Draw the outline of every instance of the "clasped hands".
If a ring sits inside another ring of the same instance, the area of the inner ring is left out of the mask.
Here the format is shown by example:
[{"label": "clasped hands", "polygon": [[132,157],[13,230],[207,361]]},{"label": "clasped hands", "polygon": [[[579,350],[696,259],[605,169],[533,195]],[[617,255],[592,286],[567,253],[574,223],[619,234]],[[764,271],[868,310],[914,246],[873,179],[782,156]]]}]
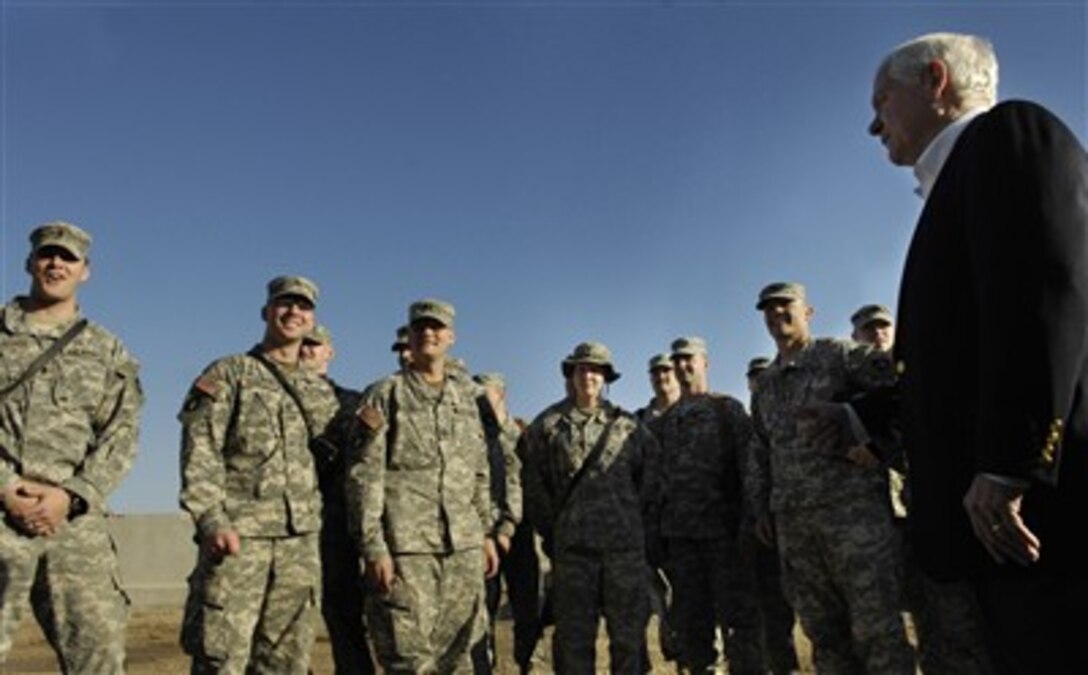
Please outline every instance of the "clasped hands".
[{"label": "clasped hands", "polygon": [[63,488],[27,479],[17,479],[2,493],[3,507],[10,521],[20,532],[33,537],[54,535],[67,518],[71,503],[71,495]]}]

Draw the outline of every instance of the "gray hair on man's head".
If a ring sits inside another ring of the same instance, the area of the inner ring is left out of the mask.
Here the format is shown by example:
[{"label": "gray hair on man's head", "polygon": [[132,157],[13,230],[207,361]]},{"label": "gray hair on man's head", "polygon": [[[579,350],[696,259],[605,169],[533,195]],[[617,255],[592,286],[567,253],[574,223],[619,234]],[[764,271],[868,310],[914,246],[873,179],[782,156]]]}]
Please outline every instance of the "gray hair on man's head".
[{"label": "gray hair on man's head", "polygon": [[880,68],[897,81],[906,82],[919,78],[932,61],[939,60],[947,66],[949,78],[953,92],[965,103],[982,105],[988,107],[994,105],[997,99],[998,65],[993,46],[988,39],[972,35],[952,33],[932,33],[915,38],[896,47],[885,59]]}]

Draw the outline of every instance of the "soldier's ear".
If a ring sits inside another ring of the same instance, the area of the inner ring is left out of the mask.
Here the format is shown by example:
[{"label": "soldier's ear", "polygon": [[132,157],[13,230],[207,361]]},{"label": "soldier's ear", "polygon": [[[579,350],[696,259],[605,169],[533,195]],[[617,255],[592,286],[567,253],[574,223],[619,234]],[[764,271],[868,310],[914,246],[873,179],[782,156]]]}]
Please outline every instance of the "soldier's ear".
[{"label": "soldier's ear", "polygon": [[33,262],[34,258],[33,254],[28,255],[25,261],[24,266],[25,271],[29,274],[33,274]]},{"label": "soldier's ear", "polygon": [[268,304],[261,306],[260,312],[260,316],[263,322],[267,323],[268,319]]},{"label": "soldier's ear", "polygon": [[450,338],[450,343],[451,345],[455,343],[456,341],[456,334],[453,328],[449,328]]},{"label": "soldier's ear", "polygon": [[90,263],[89,259],[86,259],[84,264],[83,269],[80,275],[80,282],[83,283],[89,279],[91,275]]}]

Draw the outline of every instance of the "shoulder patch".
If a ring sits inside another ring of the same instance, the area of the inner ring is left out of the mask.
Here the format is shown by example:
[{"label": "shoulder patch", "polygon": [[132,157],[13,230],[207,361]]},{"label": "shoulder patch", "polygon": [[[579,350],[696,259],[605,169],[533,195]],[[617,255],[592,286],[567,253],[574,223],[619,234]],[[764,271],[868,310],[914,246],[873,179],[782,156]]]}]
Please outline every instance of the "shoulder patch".
[{"label": "shoulder patch", "polygon": [[218,379],[206,374],[201,376],[194,382],[192,387],[194,391],[213,398],[217,395],[219,387]]},{"label": "shoulder patch", "polygon": [[357,416],[364,426],[372,432],[376,432],[384,423],[384,418],[380,410],[373,406],[365,405],[359,408],[357,412]]}]

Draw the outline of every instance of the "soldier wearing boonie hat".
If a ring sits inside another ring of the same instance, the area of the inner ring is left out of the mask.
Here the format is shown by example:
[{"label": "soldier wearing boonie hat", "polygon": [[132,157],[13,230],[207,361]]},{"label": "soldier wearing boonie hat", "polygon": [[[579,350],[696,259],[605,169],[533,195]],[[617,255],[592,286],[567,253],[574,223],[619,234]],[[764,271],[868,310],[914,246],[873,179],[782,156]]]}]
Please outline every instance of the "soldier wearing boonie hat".
[{"label": "soldier wearing boonie hat", "polygon": [[[182,506],[192,516],[200,549],[186,606],[182,645],[193,658],[192,672],[281,671],[285,662],[305,672],[316,633],[313,580],[321,577],[319,534],[323,523],[316,448],[337,448],[327,429],[339,406],[333,388],[313,369],[302,367],[301,346],[314,329],[314,306],[319,293],[315,283],[300,276],[279,276],[269,282],[261,315],[266,327],[261,342],[245,353],[217,359],[195,380],[178,415],[182,425]],[[246,458],[262,457],[259,466]],[[294,617],[282,624],[276,617]]]},{"label": "soldier wearing boonie hat", "polygon": [[129,472],[136,452],[140,410],[143,403],[137,364],[116,336],[83,316],[78,301],[79,288],[89,279],[87,257],[91,236],[70,222],[54,221],[34,228],[24,269],[30,278],[29,291],[0,306],[0,344],[4,392],[0,415],[0,571],[0,671],[6,672],[4,665],[22,617],[31,609],[58,658],[58,672],[119,673],[125,669],[125,631],[129,610],[125,591],[118,583],[116,554],[111,546],[105,514],[107,498]]},{"label": "soldier wearing boonie hat", "polygon": [[648,615],[646,584],[647,562],[645,550],[657,520],[652,515],[656,506],[659,450],[650,432],[633,416],[605,400],[601,381],[614,382],[618,377],[609,348],[599,342],[582,342],[561,363],[561,370],[571,383],[574,394],[539,414],[522,437],[526,517],[545,540],[545,549],[552,561],[555,673],[593,673],[599,620],[604,617],[611,640],[609,647],[611,670],[618,673],[644,673],[645,628]]},{"label": "soldier wearing boonie hat", "polygon": [[612,357],[609,348],[600,342],[583,342],[576,346],[572,353],[561,362],[561,370],[565,378],[570,378],[576,366],[582,364],[597,366],[603,369],[605,382],[609,384],[617,380],[622,376],[615,369],[612,363]]},{"label": "soldier wearing boonie hat", "polygon": [[758,672],[760,661],[757,618],[747,570],[743,565],[736,542],[742,508],[741,461],[752,439],[752,425],[741,403],[729,396],[710,392],[708,377],[708,351],[705,339],[695,336],[682,336],[671,342],[671,356],[682,391],[680,400],[649,425],[661,443],[663,455],[669,458],[662,476],[666,498],[661,512],[661,526],[668,558],[663,565],[673,585],[672,618],[678,632],[678,667],[685,672],[702,672],[712,667],[716,660],[714,625],[721,625],[726,656],[732,669],[742,673]]},{"label": "soldier wearing boonie hat", "polygon": [[352,526],[370,585],[384,600],[367,604],[366,613],[375,653],[385,672],[419,672],[439,668],[445,671],[472,672],[470,649],[483,636],[484,620],[483,578],[497,572],[498,558],[492,541],[486,537],[492,528],[488,450],[476,400],[480,389],[462,369],[450,367],[448,352],[454,341],[454,306],[441,300],[427,299],[412,303],[408,310],[412,359],[405,368],[366,387],[354,421],[359,442],[349,467],[346,490]]}]

